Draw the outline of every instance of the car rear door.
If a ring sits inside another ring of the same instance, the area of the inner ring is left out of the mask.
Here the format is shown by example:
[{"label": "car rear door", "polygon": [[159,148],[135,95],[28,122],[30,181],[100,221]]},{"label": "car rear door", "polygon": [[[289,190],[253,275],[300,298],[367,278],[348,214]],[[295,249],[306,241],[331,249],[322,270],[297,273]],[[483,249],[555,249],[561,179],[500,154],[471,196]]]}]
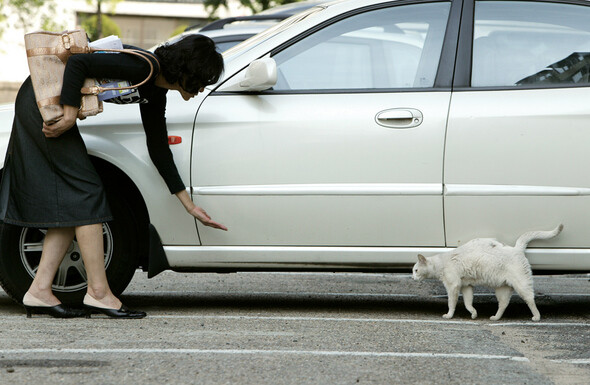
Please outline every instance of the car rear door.
[{"label": "car rear door", "polygon": [[223,92],[223,85],[203,102],[196,118],[192,171],[193,198],[231,229],[226,233],[199,227],[202,245],[381,246],[444,246],[442,187],[442,166],[446,125],[450,98],[450,83],[455,46],[443,48],[444,36],[457,37],[457,24],[448,25],[451,2],[438,2],[397,2],[354,11],[335,19],[269,53],[277,63],[278,81],[274,89],[254,94]]},{"label": "car rear door", "polygon": [[[496,236],[512,244],[522,232],[533,230],[550,230],[562,222],[566,229],[559,237],[543,245],[584,249],[590,246],[590,152],[588,148],[590,139],[590,2],[467,1],[465,7],[454,92],[450,111],[445,164],[445,220],[448,245],[455,246],[475,237]],[[546,263],[555,267],[554,262],[537,260],[538,266]]]}]

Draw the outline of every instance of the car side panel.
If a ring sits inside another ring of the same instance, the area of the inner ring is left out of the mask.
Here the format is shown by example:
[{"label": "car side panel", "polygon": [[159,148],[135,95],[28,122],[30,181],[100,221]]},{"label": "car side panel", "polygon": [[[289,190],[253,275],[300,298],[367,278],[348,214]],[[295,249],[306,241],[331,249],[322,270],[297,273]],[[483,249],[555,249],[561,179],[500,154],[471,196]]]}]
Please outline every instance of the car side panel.
[{"label": "car side panel", "polygon": [[[196,201],[216,213],[214,217],[229,227],[231,231],[224,233],[204,228],[199,229],[203,245],[258,245],[439,246],[444,245],[442,218],[442,157],[449,92],[406,92],[400,93],[307,94],[231,95],[209,96],[201,106],[195,128],[195,145],[192,170]],[[398,107],[411,107],[423,112],[424,120],[418,127],[401,129],[379,125],[375,118],[382,111]]]},{"label": "car side panel", "polygon": [[550,230],[562,222],[565,227],[563,233],[551,241],[535,242],[531,246],[544,246],[577,248],[590,247],[590,163],[590,152],[587,147],[590,142],[590,106],[587,102],[590,97],[590,88],[548,89],[503,91],[494,90],[454,93],[451,105],[445,157],[445,220],[448,246],[455,246],[475,237],[495,237],[512,244],[521,233],[532,230]]}]

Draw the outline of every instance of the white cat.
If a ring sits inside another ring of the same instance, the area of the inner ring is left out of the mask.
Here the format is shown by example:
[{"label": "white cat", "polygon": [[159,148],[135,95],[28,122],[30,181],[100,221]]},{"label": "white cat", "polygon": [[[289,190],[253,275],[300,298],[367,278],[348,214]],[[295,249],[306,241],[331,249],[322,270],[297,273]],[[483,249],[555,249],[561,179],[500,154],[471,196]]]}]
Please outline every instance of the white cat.
[{"label": "white cat", "polygon": [[529,242],[536,239],[549,239],[558,235],[563,230],[563,224],[551,231],[536,231],[528,232],[519,237],[514,247],[508,246],[494,239],[488,238],[480,238],[472,240],[453,250],[427,258],[422,255],[418,255],[418,261],[413,268],[413,279],[420,280],[427,278],[435,278],[442,281],[447,291],[449,312],[442,316],[448,319],[453,317],[458,299],[459,291],[462,291],[465,307],[471,314],[472,319],[477,318],[477,311],[472,307],[473,297],[473,286],[478,285],[496,288],[495,293],[498,300],[498,312],[489,319],[496,321],[500,319],[509,303],[514,288],[529,307],[533,315],[532,321],[540,321],[540,314],[534,302],[533,278],[530,265],[525,255],[525,250]]}]

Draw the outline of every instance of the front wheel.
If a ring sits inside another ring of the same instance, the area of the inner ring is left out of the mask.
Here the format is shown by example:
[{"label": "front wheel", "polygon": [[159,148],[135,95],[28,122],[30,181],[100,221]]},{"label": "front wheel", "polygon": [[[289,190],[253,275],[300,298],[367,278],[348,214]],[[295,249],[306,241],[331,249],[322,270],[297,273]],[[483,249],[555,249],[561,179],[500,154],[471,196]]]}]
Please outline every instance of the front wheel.
[{"label": "front wheel", "polygon": [[[35,275],[40,261],[43,243],[47,229],[41,228],[26,228],[3,224],[0,227],[0,284],[7,294],[20,304]],[[129,284],[138,265],[138,254],[134,249],[136,242],[133,232],[129,232],[129,224],[125,219],[132,216],[123,216],[119,210],[115,221],[103,224],[104,259],[108,282],[114,294],[119,295]],[[86,292],[87,284],[86,273],[78,244],[75,238],[67,251],[54,279],[52,288],[55,295],[64,303],[81,303]],[[114,204],[117,208],[125,211],[125,205]]]}]

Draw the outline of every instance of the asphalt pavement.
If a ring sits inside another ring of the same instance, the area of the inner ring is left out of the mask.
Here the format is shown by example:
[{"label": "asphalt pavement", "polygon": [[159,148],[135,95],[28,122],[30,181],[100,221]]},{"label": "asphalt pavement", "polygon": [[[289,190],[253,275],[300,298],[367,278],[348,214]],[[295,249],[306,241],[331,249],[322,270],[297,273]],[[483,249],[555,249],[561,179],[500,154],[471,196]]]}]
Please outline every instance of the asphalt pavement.
[{"label": "asphalt pavement", "polygon": [[438,281],[414,282],[408,274],[320,273],[281,273],[185,274],[166,272],[148,281],[145,273],[139,272],[121,299],[130,307],[148,311],[148,317],[142,320],[114,320],[103,318],[62,320],[41,316],[27,319],[22,308],[0,291],[0,384],[394,384],[590,384],[590,275],[535,277],[536,301],[542,316],[541,322],[532,322],[529,308],[515,295],[503,318],[495,322],[489,320],[497,305],[492,291],[477,288],[474,303],[480,317],[472,320],[460,301],[455,317],[448,321],[441,317],[446,311],[446,292]]}]

